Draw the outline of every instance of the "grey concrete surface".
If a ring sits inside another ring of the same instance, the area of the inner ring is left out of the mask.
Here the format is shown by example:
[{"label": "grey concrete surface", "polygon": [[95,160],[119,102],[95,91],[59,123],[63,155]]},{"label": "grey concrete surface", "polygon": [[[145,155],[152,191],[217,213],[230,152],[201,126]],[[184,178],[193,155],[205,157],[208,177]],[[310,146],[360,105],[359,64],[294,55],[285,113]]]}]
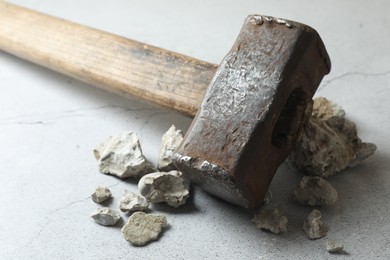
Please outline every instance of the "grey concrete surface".
[{"label": "grey concrete surface", "polygon": [[[289,217],[288,231],[280,236],[257,230],[251,221],[252,213],[222,202],[194,186],[191,200],[183,207],[176,209],[163,205],[152,206],[153,212],[167,214],[169,226],[160,239],[144,247],[133,247],[123,239],[119,226],[103,227],[95,224],[89,216],[97,206],[89,197],[98,185],[110,186],[114,197],[109,206],[116,207],[124,188],[136,192],[136,181],[122,181],[114,177],[100,174],[91,150],[108,136],[127,130],[138,131],[146,157],[156,163],[162,134],[173,124],[185,131],[192,120],[179,114],[119,97],[42,68],[0,51],[0,259],[389,259],[390,255],[390,179],[389,175],[390,131],[390,2],[385,0],[272,1],[258,0],[237,1],[229,0],[194,1],[174,0],[159,1],[111,0],[94,1],[90,0],[13,0],[12,2],[74,21],[216,63],[220,61],[232,45],[246,15],[255,13],[271,15],[307,23],[319,31],[332,59],[332,72],[324,80],[317,94],[333,100],[343,106],[347,113],[347,117],[356,122],[362,139],[379,145],[377,152],[362,164],[329,179],[339,193],[339,201],[333,206],[321,209],[324,221],[329,227],[328,237],[313,241],[308,239],[302,229],[302,222],[312,208],[297,205],[290,197],[301,176],[286,165],[281,166],[271,186],[273,199],[269,207],[279,207],[286,211]],[[325,251],[328,238],[344,242],[346,254],[332,255]]]}]

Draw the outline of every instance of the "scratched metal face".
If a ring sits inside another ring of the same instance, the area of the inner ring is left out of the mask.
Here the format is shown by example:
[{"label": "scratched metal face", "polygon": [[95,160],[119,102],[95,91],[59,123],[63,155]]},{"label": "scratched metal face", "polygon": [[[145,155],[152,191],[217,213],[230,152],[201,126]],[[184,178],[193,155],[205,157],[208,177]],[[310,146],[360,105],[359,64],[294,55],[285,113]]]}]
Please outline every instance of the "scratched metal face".
[{"label": "scratched metal face", "polygon": [[271,17],[255,15],[248,17],[233,48],[224,59],[210,84],[201,106],[183,142],[175,154],[176,165],[189,177],[208,191],[231,202],[248,207],[260,205],[274,173],[294,145],[311,104],[311,99],[323,76],[329,72],[329,62],[324,62],[323,55],[326,51],[317,33],[309,27],[301,24]]}]

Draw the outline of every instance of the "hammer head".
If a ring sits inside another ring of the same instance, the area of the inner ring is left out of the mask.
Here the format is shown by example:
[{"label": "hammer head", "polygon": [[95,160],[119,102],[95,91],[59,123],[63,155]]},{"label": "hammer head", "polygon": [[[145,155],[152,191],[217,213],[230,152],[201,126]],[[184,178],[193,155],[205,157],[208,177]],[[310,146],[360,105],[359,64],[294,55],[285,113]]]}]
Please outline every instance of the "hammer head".
[{"label": "hammer head", "polygon": [[273,177],[278,167],[285,159],[295,144],[305,122],[311,114],[312,98],[323,77],[330,71],[330,61],[322,40],[314,29],[302,24],[266,16],[252,15],[247,18],[234,46],[222,62],[209,86],[199,110],[182,143],[173,156],[176,166],[189,178],[207,191],[229,202],[252,209],[261,205]]}]

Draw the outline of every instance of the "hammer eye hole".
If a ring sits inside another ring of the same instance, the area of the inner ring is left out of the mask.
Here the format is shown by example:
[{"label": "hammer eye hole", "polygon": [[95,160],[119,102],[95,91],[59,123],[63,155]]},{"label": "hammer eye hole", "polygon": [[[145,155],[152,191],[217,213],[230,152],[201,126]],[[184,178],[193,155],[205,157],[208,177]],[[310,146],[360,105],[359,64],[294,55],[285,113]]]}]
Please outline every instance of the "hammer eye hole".
[{"label": "hammer eye hole", "polygon": [[305,92],[298,88],[293,90],[288,99],[275,125],[272,135],[272,142],[276,147],[281,148],[291,142],[299,131],[303,122],[306,109],[307,105],[307,96]]}]

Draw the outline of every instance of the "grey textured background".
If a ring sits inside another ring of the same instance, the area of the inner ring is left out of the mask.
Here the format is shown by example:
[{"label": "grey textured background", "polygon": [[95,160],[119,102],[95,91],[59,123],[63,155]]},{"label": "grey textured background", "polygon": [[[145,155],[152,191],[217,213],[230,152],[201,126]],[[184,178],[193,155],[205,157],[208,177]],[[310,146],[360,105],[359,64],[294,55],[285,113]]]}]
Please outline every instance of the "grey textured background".
[{"label": "grey textured background", "polygon": [[[276,235],[260,231],[251,223],[252,213],[227,204],[194,187],[192,197],[188,204],[176,210],[164,205],[155,205],[152,211],[166,214],[170,225],[159,241],[138,248],[130,245],[122,238],[119,227],[105,228],[94,223],[88,216],[97,206],[88,198],[97,185],[109,185],[115,197],[110,206],[116,207],[118,199],[125,188],[136,192],[136,181],[124,182],[98,172],[92,149],[108,136],[130,129],[139,133],[144,152],[153,162],[157,161],[161,135],[173,124],[185,131],[191,120],[171,111],[127,100],[34,65],[4,53],[0,53],[0,184],[0,259],[293,259],[388,259],[390,255],[389,159],[390,147],[389,131],[390,65],[390,4],[387,0],[269,1],[261,0],[235,1],[231,0],[195,1],[174,0],[156,1],[104,0],[100,1],[86,0],[51,1],[47,0],[14,0],[12,2],[107,31],[142,41],[215,63],[219,62],[231,47],[246,15],[256,13],[277,16],[306,23],[318,30],[324,41],[332,60],[332,72],[324,80],[317,94],[335,101],[345,108],[348,118],[356,122],[362,139],[378,144],[377,154],[358,166],[330,179],[341,197],[335,206],[322,209],[323,219],[330,229],[327,238],[314,241],[307,239],[301,228],[304,217],[312,209],[297,205],[291,200],[292,191],[302,176],[285,165],[280,168],[271,186],[274,197],[270,207],[280,207],[289,214],[288,233]],[[325,249],[326,239],[336,239],[344,243],[348,254],[339,256],[328,254]]]}]

